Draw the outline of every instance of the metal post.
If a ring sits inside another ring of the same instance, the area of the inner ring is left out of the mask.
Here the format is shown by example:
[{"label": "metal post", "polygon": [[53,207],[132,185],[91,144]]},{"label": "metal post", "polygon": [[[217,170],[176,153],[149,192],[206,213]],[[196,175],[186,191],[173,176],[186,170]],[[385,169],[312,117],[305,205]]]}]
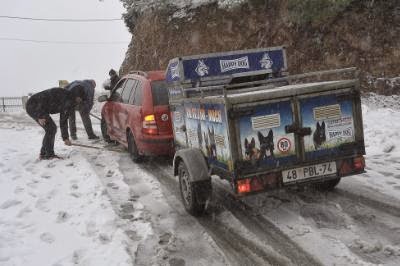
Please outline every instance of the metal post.
[{"label": "metal post", "polygon": [[2,100],[3,104],[3,112],[5,112],[5,99],[3,96]]},{"label": "metal post", "polygon": [[28,96],[22,96],[22,100],[21,98],[22,102],[22,103],[23,109],[27,110],[26,109],[26,105],[28,98]]}]

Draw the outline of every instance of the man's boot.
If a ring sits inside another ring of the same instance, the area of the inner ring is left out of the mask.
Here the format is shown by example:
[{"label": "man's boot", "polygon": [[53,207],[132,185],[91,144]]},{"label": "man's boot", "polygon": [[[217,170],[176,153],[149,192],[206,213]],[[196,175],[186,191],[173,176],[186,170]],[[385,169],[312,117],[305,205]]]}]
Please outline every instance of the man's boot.
[{"label": "man's boot", "polygon": [[100,139],[97,135],[93,134],[94,135],[91,135],[87,138],[90,140],[95,140]]}]

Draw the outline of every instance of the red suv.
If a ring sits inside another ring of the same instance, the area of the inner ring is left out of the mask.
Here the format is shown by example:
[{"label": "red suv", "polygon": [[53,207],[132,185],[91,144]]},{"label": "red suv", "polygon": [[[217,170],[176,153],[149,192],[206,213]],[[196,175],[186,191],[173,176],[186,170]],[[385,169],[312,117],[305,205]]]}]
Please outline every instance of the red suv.
[{"label": "red suv", "polygon": [[122,78],[112,90],[109,98],[100,96],[98,101],[107,101],[103,106],[101,114],[102,118],[101,123],[101,128],[104,139],[109,142],[114,140],[127,147],[133,161],[138,162],[143,156],[166,155],[172,155],[174,152],[172,127],[168,98],[168,93],[165,81],[165,71],[152,71],[146,72],[134,71]]}]

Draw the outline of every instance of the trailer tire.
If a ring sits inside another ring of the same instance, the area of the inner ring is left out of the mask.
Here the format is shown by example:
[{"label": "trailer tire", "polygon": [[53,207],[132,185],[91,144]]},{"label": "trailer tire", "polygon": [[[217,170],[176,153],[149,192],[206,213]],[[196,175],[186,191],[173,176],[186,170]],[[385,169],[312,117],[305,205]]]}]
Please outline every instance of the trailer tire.
[{"label": "trailer tire", "polygon": [[339,183],[341,179],[342,178],[336,178],[334,179],[328,180],[321,183],[316,184],[315,186],[318,190],[323,191],[332,191]]},{"label": "trailer tire", "polygon": [[111,143],[112,141],[109,135],[108,134],[107,129],[107,125],[105,120],[104,117],[102,117],[101,122],[101,131],[103,138],[107,143]]},{"label": "trailer tire", "polygon": [[206,206],[206,200],[203,199],[208,199],[211,193],[211,179],[193,182],[193,178],[191,177],[186,165],[183,160],[179,162],[178,169],[179,183],[180,191],[182,199],[184,206],[188,213],[194,216],[200,216],[204,214]]},{"label": "trailer tire", "polygon": [[138,163],[142,162],[143,156],[140,155],[135,142],[133,134],[129,131],[127,134],[128,150],[128,151],[133,162]]}]

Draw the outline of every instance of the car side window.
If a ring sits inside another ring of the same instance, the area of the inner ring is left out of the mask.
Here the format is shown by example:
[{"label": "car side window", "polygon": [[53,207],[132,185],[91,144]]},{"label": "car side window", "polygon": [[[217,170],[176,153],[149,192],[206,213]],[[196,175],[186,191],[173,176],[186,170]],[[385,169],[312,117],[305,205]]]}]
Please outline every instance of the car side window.
[{"label": "car side window", "polygon": [[122,96],[121,98],[122,89],[125,87],[123,86],[126,80],[127,79],[122,79],[124,80],[119,81],[115,87],[110,97],[111,101],[118,102],[122,102]]},{"label": "car side window", "polygon": [[143,105],[142,104],[143,88],[142,83],[141,81],[138,81],[135,92],[133,101],[133,105],[139,106]]},{"label": "car side window", "polygon": [[132,79],[128,79],[124,86],[124,89],[122,93],[122,99],[123,103],[129,103],[129,99],[133,91],[137,81]]}]

